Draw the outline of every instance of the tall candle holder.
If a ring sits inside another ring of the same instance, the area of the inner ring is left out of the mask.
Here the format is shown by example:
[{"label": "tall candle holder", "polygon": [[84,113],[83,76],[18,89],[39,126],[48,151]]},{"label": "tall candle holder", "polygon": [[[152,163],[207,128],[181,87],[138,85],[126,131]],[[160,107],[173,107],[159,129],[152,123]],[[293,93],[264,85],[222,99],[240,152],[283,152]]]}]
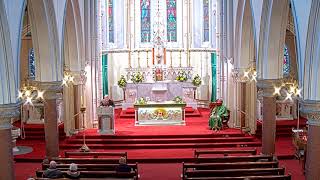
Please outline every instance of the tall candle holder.
[{"label": "tall candle holder", "polygon": [[181,55],[182,57],[182,51],[180,49],[179,54],[179,67],[182,67],[182,60]]},{"label": "tall candle holder", "polygon": [[172,68],[172,49],[170,52],[170,68]]},{"label": "tall candle holder", "polygon": [[138,49],[138,68],[141,68],[140,63],[140,51]]},{"label": "tall candle holder", "polygon": [[90,152],[90,149],[86,144],[85,129],[84,116],[85,118],[84,114],[85,116],[86,107],[85,107],[82,105],[80,109],[81,115],[82,113],[82,119],[83,117],[82,121],[83,135],[83,144],[81,148],[79,150],[82,152]]},{"label": "tall candle holder", "polygon": [[148,52],[150,51],[146,50],[147,54],[147,66],[149,69],[149,61]]}]

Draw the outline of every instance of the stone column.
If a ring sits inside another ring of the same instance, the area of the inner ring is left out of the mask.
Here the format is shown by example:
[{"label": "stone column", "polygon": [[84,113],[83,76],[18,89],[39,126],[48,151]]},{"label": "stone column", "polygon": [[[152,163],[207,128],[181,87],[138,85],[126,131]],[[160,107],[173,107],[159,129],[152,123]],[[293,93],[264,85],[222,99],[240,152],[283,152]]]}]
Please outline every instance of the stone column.
[{"label": "stone column", "polygon": [[263,91],[262,92],[262,102],[263,106],[262,119],[262,154],[268,155],[273,154],[275,154],[275,148],[276,126],[276,99],[273,94],[274,92],[274,86],[277,82],[277,80],[259,80],[257,84],[258,88]]},{"label": "stone column", "polygon": [[15,179],[14,172],[14,167],[13,154],[12,147],[13,149],[12,137],[11,128],[12,130],[11,119],[11,118],[20,116],[19,115],[19,104],[9,104],[5,105],[0,105],[0,162],[1,166],[0,171],[0,179],[13,180]]},{"label": "stone column", "polygon": [[306,161],[305,167],[306,173],[306,179],[309,180],[314,180],[319,179],[320,175],[320,101],[305,100],[302,104],[302,110],[303,116],[307,117],[308,121],[308,138],[307,142]]},{"label": "stone column", "polygon": [[57,116],[58,118],[57,109],[57,105],[56,101],[58,97],[56,93],[61,93],[62,89],[61,82],[41,82],[40,85],[41,89],[45,90],[44,97],[45,100],[44,105],[44,117],[45,121],[44,128],[45,132],[46,150],[46,155],[48,158],[57,157],[59,156],[59,136],[58,125]]}]

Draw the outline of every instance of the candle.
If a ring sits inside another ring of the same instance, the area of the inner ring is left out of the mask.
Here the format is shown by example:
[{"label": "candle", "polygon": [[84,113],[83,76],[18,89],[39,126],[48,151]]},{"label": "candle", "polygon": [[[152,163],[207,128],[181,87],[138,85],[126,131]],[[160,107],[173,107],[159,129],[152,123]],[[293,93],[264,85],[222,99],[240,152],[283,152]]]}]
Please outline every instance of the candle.
[{"label": "candle", "polygon": [[154,48],[152,48],[152,63],[154,66]]},{"label": "candle", "polygon": [[83,96],[81,94],[81,105],[83,108]]}]

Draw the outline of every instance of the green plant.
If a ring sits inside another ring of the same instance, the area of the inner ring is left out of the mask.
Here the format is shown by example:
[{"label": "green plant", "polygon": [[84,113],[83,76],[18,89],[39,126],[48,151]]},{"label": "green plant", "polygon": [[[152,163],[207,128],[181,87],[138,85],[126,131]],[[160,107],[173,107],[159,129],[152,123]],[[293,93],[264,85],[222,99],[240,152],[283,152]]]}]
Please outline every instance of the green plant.
[{"label": "green plant", "polygon": [[144,79],[144,78],[140,72],[137,72],[133,74],[131,80],[135,83],[141,83]]},{"label": "green plant", "polygon": [[121,88],[125,88],[127,84],[127,82],[124,76],[122,74],[120,78],[118,81],[118,86]]},{"label": "green plant", "polygon": [[137,98],[136,104],[146,104],[147,101],[142,97],[138,99]]},{"label": "green plant", "polygon": [[201,85],[202,81],[199,75],[198,74],[193,78],[192,83],[193,85],[198,87],[199,86]]},{"label": "green plant", "polygon": [[178,96],[174,97],[173,101],[176,103],[184,103],[184,101],[183,101],[181,96]]},{"label": "green plant", "polygon": [[178,81],[183,82],[187,81],[187,75],[185,71],[179,71],[177,76],[176,79]]}]

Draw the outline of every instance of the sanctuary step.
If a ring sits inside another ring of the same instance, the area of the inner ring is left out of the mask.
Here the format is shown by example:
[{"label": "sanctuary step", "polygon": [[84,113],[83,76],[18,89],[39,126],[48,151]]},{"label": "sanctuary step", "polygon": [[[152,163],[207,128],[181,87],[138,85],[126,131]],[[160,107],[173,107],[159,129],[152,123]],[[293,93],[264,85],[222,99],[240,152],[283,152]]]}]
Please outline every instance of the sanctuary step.
[{"label": "sanctuary step", "polygon": [[[292,129],[296,129],[297,127],[297,121],[296,119],[294,120],[277,120],[276,123],[276,136],[279,137],[291,137],[292,135]],[[262,137],[262,121],[257,121],[257,125],[256,136],[260,138]],[[299,125],[300,123],[300,128],[305,128],[307,120],[304,118],[300,117]]]},{"label": "sanctuary step", "polygon": [[[44,125],[42,124],[24,124],[25,135],[25,139],[28,140],[45,140],[45,136]],[[64,139],[66,136],[66,135],[64,131],[64,124],[62,123],[61,122],[58,126],[59,133],[59,137],[60,139]],[[21,126],[20,121],[13,123],[14,126],[21,128]],[[19,137],[18,140],[22,138],[20,137]]]},{"label": "sanctuary step", "polygon": [[[96,136],[86,136],[86,144],[92,149],[122,149],[120,150],[129,149],[168,149],[191,148],[216,148],[239,147],[257,147],[261,146],[261,142],[257,141],[254,137],[239,133],[232,134],[208,134],[186,135],[154,135],[146,136],[148,135],[140,136],[110,136],[106,135]],[[60,145],[60,149],[77,149],[81,147],[83,142],[81,135],[77,135],[70,138],[66,139],[64,143]]]},{"label": "sanctuary step", "polygon": [[[120,118],[135,118],[135,114],[134,116],[135,111],[134,108],[127,108],[126,110],[122,110],[120,113]],[[201,117],[201,114],[198,109],[194,109],[191,107],[186,107],[185,109],[186,117]]]}]

